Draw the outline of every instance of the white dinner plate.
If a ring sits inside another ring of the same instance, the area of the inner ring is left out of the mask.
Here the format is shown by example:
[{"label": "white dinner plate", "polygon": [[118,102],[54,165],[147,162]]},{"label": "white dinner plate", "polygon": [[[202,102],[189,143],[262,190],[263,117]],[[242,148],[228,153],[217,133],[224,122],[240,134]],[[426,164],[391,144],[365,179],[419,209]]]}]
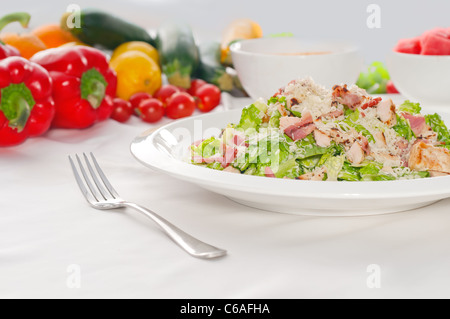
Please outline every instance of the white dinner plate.
[{"label": "white dinner plate", "polygon": [[[239,121],[241,110],[231,110],[178,120],[155,131],[146,131],[134,139],[131,145],[131,152],[137,160],[146,166],[174,177],[200,186],[210,191],[223,195],[236,202],[252,207],[269,211],[294,214],[328,216],[352,216],[390,213],[409,210],[426,206],[450,196],[450,176],[411,180],[366,182],[305,181],[242,175],[214,170],[189,164],[185,159],[189,146],[194,142],[217,134],[229,123],[235,123]],[[450,123],[450,114],[444,112],[439,111],[446,123]],[[426,109],[423,114],[432,113],[432,110]]]}]

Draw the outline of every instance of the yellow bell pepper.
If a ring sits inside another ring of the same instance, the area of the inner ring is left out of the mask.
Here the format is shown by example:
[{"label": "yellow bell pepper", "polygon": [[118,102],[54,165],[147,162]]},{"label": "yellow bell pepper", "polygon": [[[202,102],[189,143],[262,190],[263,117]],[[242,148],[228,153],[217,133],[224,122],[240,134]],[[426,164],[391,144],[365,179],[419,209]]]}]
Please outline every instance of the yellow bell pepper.
[{"label": "yellow bell pepper", "polygon": [[151,45],[145,42],[139,41],[133,41],[131,42],[127,42],[121,45],[115,49],[112,55],[111,60],[113,60],[122,54],[131,51],[139,51],[145,54],[155,61],[159,66],[159,55],[157,49]]},{"label": "yellow bell pepper", "polygon": [[261,26],[256,22],[249,19],[239,19],[232,22],[224,31],[221,43],[221,63],[225,65],[232,66],[232,61],[230,49],[230,45],[236,41],[249,39],[260,38],[264,35]]},{"label": "yellow bell pepper", "polygon": [[152,95],[162,86],[162,77],[160,68],[156,62],[143,52],[137,51],[131,51],[120,54],[110,61],[110,67],[116,71],[117,75],[117,97],[127,100],[133,95],[137,93],[145,92]]}]

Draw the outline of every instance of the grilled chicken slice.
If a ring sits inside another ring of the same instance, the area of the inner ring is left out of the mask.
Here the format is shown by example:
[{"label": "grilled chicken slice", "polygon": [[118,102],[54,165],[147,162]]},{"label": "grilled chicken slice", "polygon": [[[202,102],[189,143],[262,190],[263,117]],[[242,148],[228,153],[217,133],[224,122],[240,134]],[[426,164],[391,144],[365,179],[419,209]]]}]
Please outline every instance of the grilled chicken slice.
[{"label": "grilled chicken slice", "polygon": [[316,129],[314,132],[314,137],[316,142],[318,146],[323,147],[329,147],[331,144],[331,137],[325,133],[321,131]]},{"label": "grilled chicken slice", "polygon": [[363,162],[365,157],[364,151],[358,142],[355,142],[347,152],[346,154],[349,161],[353,164],[357,165]]},{"label": "grilled chicken slice", "polygon": [[420,141],[412,146],[408,162],[410,168],[414,170],[422,171],[426,170],[444,173],[450,173],[450,152],[446,148],[440,147],[436,147],[432,145]]},{"label": "grilled chicken slice", "polygon": [[387,99],[387,100],[380,102],[377,107],[377,115],[380,120],[384,123],[390,127],[392,127],[397,124],[396,112],[396,108],[394,104],[391,99]]}]

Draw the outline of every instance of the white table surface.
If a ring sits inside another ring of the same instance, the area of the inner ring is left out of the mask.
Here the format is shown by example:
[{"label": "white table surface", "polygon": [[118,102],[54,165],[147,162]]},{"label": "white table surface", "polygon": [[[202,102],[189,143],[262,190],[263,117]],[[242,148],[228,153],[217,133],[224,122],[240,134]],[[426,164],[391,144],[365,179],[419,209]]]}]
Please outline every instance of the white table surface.
[{"label": "white table surface", "polygon": [[[87,130],[52,130],[44,137],[32,139],[17,147],[0,150],[0,298],[234,298],[450,298],[450,200],[444,200],[425,208],[402,213],[363,217],[309,217],[266,212],[242,206],[211,192],[152,171],[138,163],[128,151],[133,138],[151,126],[136,119],[122,125],[110,119]],[[198,260],[186,254],[152,223],[131,210],[97,211],[88,206],[76,185],[67,158],[68,154],[93,151],[107,175],[122,197],[151,208],[181,228],[205,241],[228,250],[230,254],[219,260]],[[244,100],[235,101],[237,105],[246,104]]]}]

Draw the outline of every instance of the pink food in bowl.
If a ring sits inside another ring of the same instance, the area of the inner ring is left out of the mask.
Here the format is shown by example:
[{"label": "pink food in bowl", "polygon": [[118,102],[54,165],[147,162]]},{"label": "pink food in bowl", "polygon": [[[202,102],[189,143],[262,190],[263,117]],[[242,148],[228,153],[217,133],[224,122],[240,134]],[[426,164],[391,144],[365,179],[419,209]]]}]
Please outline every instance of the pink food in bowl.
[{"label": "pink food in bowl", "polygon": [[431,30],[427,31],[420,36],[415,38],[409,39],[403,39],[399,40],[394,50],[395,52],[411,54],[430,55],[450,55],[450,28],[436,28]]}]

